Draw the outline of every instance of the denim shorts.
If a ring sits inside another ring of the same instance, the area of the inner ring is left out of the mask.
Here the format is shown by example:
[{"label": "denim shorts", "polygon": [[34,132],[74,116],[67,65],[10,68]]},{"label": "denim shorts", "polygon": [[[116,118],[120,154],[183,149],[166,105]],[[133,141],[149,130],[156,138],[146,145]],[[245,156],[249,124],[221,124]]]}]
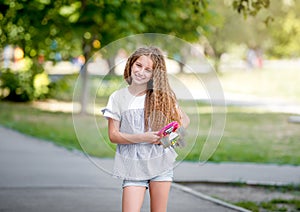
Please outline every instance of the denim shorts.
[{"label": "denim shorts", "polygon": [[160,175],[154,177],[148,180],[123,180],[122,188],[129,186],[139,186],[146,187],[148,190],[150,181],[158,181],[156,182],[163,181],[167,181],[172,182],[173,180],[173,171],[172,169],[165,172]]}]

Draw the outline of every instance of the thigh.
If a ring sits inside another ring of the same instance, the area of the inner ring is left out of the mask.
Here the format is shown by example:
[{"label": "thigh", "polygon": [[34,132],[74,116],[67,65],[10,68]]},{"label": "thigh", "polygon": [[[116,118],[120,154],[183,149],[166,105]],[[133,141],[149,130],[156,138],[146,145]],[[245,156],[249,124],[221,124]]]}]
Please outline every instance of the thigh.
[{"label": "thigh", "polygon": [[171,181],[151,181],[149,185],[150,198],[151,212],[166,212],[167,210],[167,206],[169,193],[171,185]]},{"label": "thigh", "polygon": [[123,188],[122,207],[122,211],[125,212],[140,212],[141,208],[143,204],[146,188],[145,186],[127,186]]}]

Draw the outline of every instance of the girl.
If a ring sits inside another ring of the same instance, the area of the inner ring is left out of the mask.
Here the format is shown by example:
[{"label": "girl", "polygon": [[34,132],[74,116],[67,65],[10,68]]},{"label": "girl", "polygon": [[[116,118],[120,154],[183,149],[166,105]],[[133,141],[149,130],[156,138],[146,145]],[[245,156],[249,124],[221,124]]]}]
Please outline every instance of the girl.
[{"label": "girl", "polygon": [[167,124],[172,121],[177,121],[184,129],[189,123],[189,119],[185,113],[178,107],[175,94],[171,89],[168,81],[165,61],[162,53],[157,47],[150,47],[146,48],[139,48],[131,55],[127,61],[124,72],[124,78],[129,86],[116,91],[110,96],[107,106],[103,111],[104,116],[108,118],[108,132],[111,143],[117,143],[113,176],[123,179],[123,187],[122,212],[131,212],[140,211],[144,200],[145,192],[149,187],[151,211],[166,211],[169,192],[173,176],[173,164],[177,156],[173,148],[165,148],[161,145],[158,130]]}]

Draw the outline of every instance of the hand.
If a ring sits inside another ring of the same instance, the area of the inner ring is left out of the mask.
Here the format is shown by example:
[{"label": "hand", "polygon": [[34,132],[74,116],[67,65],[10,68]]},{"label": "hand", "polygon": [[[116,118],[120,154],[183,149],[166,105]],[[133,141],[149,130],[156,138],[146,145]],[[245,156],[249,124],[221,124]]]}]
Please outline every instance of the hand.
[{"label": "hand", "polygon": [[149,143],[154,144],[160,144],[160,138],[162,138],[158,135],[158,131],[154,131],[156,132],[148,132],[144,133],[144,138],[143,140]]}]

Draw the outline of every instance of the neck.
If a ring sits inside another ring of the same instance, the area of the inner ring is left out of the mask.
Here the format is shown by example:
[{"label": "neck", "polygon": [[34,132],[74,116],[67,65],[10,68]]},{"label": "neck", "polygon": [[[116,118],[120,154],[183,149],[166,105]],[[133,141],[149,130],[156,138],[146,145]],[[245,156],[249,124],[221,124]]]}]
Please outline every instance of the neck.
[{"label": "neck", "polygon": [[141,96],[145,94],[146,92],[146,86],[144,85],[133,85],[131,84],[128,88],[131,94],[135,96]]}]

